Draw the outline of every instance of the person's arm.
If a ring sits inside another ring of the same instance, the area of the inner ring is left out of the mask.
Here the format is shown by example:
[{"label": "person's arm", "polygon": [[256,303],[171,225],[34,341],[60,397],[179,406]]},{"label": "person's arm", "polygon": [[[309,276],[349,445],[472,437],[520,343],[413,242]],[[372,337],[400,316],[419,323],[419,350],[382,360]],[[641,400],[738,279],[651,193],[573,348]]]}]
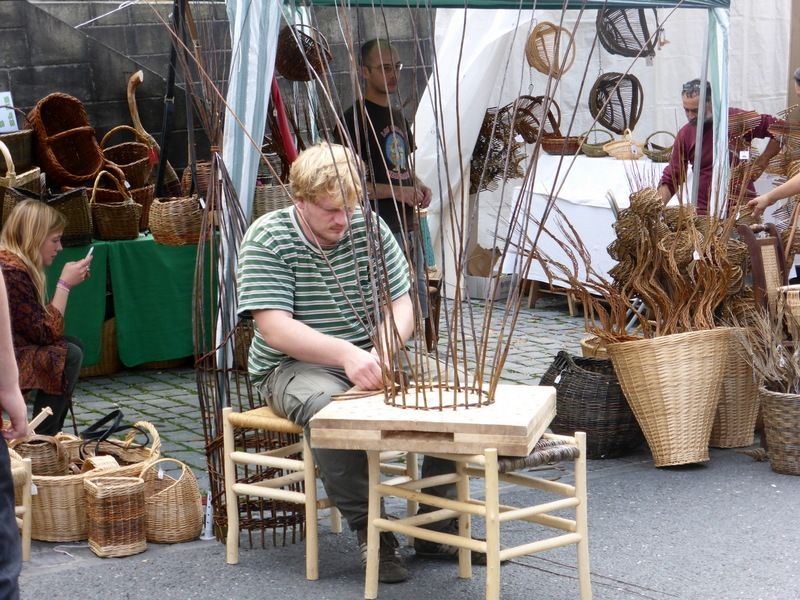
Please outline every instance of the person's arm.
[{"label": "person's arm", "polygon": [[686,172],[686,168],[687,162],[685,158],[685,150],[683,147],[683,132],[681,129],[676,137],[668,163],[665,167],[659,182],[658,191],[660,197],[663,203],[667,204],[677,190],[683,183],[683,176]]},{"label": "person's arm", "polygon": [[252,313],[257,327],[267,343],[270,347],[299,361],[342,368],[352,383],[361,389],[370,390],[382,387],[382,371],[377,357],[372,353],[344,340],[320,332],[294,319],[290,312],[279,310],[257,310]]},{"label": "person's arm", "polygon": [[70,290],[84,281],[89,276],[91,263],[94,256],[88,256],[81,260],[64,263],[53,297],[51,298],[50,305],[64,315],[66,310]]},{"label": "person's arm", "polygon": [[28,433],[27,418],[27,409],[19,385],[19,375],[12,340],[8,300],[4,281],[0,270],[0,366],[0,408],[6,412],[10,420],[10,426],[2,431],[3,437],[7,439],[16,439],[25,437]]},{"label": "person's arm", "polygon": [[752,208],[752,216],[756,218],[761,216],[766,208],[770,206],[779,200],[795,195],[800,194],[800,172],[784,183],[761,195],[749,201],[748,206]]},{"label": "person's arm", "polygon": [[394,197],[398,202],[414,207],[427,208],[430,203],[432,195],[432,191],[417,178],[416,183],[412,186],[401,186],[371,182],[367,184],[367,192],[370,198],[389,198]]}]

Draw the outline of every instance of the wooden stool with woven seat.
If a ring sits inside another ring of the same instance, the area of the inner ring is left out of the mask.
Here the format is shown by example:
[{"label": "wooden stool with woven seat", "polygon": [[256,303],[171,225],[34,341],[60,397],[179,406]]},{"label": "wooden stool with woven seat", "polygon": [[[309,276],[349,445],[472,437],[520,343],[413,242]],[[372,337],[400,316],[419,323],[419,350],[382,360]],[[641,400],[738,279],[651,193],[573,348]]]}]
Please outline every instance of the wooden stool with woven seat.
[{"label": "wooden stool with woven seat", "polygon": [[[589,565],[586,471],[586,436],[582,431],[572,436],[544,434],[527,457],[499,458],[497,450],[490,448],[477,455],[451,454],[428,454],[456,462],[458,471],[450,479],[457,485],[458,500],[449,500],[424,493],[424,488],[444,483],[441,476],[430,482],[422,478],[399,486],[383,483],[370,487],[370,510],[377,506],[383,496],[413,497],[420,502],[438,507],[437,511],[404,519],[392,520],[377,518],[370,521],[370,535],[377,537],[379,530],[386,530],[459,547],[459,578],[471,577],[471,551],[485,553],[487,560],[486,583],[486,599],[496,600],[500,598],[500,563],[506,560],[573,544],[577,546],[577,570],[581,600],[590,600],[592,596]],[[542,538],[540,533],[533,539],[512,547],[501,546],[500,525],[513,521],[527,521],[561,531],[558,535]],[[506,484],[536,489],[560,497],[538,504],[517,507],[501,504],[499,481]],[[571,461],[574,465],[574,480],[572,484],[550,480],[519,471],[560,461]],[[376,598],[378,587],[378,555],[368,553],[365,598]],[[459,517],[459,536],[423,528],[425,523]],[[469,498],[469,477],[479,478],[484,481],[484,500]],[[471,538],[471,516],[481,517],[485,522],[485,540]],[[375,467],[375,453],[368,453],[371,473]],[[562,516],[563,510],[574,510],[574,519]]]},{"label": "wooden stool with woven seat", "polygon": [[32,464],[30,458],[23,458],[13,450],[9,449],[9,454],[11,462],[11,470],[15,495],[15,514],[20,533],[22,548],[22,561],[30,561],[32,522]]},{"label": "wooden stool with woven seat", "polygon": [[[331,529],[335,534],[342,531],[340,514],[327,498],[317,498],[316,465],[302,427],[289,420],[278,415],[267,406],[242,412],[235,412],[229,407],[223,409],[223,441],[225,488],[228,526],[226,545],[226,559],[228,564],[238,564],[239,528],[239,508],[236,498],[240,495],[271,499],[305,506],[306,577],[310,580],[318,580],[318,509],[331,508]],[[279,433],[297,435],[300,439],[295,443],[263,452],[247,452],[235,448],[234,428],[247,429],[256,429]],[[417,468],[416,454],[395,452],[382,454],[381,471],[397,476],[397,481],[407,481],[416,476]],[[237,482],[236,465],[251,465],[286,473],[255,483]],[[406,510],[416,512],[416,502],[409,502]],[[406,459],[403,464],[390,464],[401,455]],[[303,491],[298,491],[298,484],[303,482]],[[294,455],[301,455],[300,459],[290,457]]]}]

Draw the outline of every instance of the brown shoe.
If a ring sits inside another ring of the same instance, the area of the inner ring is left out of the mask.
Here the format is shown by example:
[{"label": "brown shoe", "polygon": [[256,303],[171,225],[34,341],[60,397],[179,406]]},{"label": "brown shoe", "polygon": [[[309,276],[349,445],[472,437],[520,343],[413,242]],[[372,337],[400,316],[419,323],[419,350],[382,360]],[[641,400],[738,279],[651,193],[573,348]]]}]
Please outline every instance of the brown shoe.
[{"label": "brown shoe", "polygon": [[[379,566],[379,581],[383,583],[398,583],[408,580],[409,574],[403,559],[398,550],[399,543],[393,533],[384,531],[380,533]],[[367,555],[367,528],[357,530],[357,536],[361,557],[362,566],[366,567]]]}]

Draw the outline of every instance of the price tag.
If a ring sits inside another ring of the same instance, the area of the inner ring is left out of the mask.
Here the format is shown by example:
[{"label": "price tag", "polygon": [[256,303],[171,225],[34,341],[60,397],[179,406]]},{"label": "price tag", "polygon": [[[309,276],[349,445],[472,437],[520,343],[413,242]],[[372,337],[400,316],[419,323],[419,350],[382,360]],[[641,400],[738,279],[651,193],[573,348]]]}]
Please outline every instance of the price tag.
[{"label": "price tag", "polygon": [[694,250],[692,255],[693,259],[694,260],[696,261],[700,259],[700,253],[696,250]]},{"label": "price tag", "polygon": [[747,161],[750,157],[750,153],[749,149],[739,150],[739,159],[743,161]]},{"label": "price tag", "polygon": [[159,467],[157,474],[157,479],[162,480],[164,479],[164,473],[163,468]]},{"label": "price tag", "polygon": [[31,495],[34,496],[38,495],[38,490],[37,486],[33,483],[31,483]]}]

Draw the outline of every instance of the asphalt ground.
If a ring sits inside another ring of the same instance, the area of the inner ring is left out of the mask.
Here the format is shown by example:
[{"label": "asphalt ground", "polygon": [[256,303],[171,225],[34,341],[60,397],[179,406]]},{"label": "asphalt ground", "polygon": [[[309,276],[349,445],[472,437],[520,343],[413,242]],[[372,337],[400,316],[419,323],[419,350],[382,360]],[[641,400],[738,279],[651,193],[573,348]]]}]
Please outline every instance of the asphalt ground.
[{"label": "asphalt ground", "polygon": [[[754,460],[749,449],[711,449],[707,463],[655,469],[646,444],[623,458],[588,460],[590,562],[594,599],[709,600],[757,599],[790,600],[800,598],[800,527],[797,516],[800,508],[800,478],[774,473],[767,462]],[[305,580],[303,542],[282,539],[250,540],[243,535],[239,565],[226,565],[223,543],[203,540],[173,545],[148,544],[146,552],[125,558],[97,558],[85,542],[56,544],[34,541],[31,561],[25,563],[20,580],[23,600],[91,598],[137,599],[152,598],[244,599],[272,597],[328,599],[363,598],[363,575],[354,534],[332,534],[324,514],[320,526],[320,580]],[[75,400],[80,428],[120,406],[127,421],[148,420],[159,430],[163,456],[179,459],[191,467],[203,490],[208,487],[195,376],[190,366],[167,370],[131,370],[80,381]],[[544,296],[534,309],[523,308],[504,375],[504,381],[537,384],[559,349],[579,354],[584,325],[582,317],[570,317],[563,296]],[[557,600],[578,597],[574,547],[514,559],[502,567],[502,599]],[[484,598],[484,579],[481,567],[475,567],[472,579],[459,579],[454,563],[416,559],[411,548],[402,548],[412,576],[406,583],[380,586],[379,598],[392,599]],[[571,469],[556,465],[550,476],[570,481]],[[524,532],[515,524],[505,534],[510,544]],[[511,488],[505,492],[510,503],[521,493]],[[389,513],[402,511],[403,505],[389,503]]]}]

